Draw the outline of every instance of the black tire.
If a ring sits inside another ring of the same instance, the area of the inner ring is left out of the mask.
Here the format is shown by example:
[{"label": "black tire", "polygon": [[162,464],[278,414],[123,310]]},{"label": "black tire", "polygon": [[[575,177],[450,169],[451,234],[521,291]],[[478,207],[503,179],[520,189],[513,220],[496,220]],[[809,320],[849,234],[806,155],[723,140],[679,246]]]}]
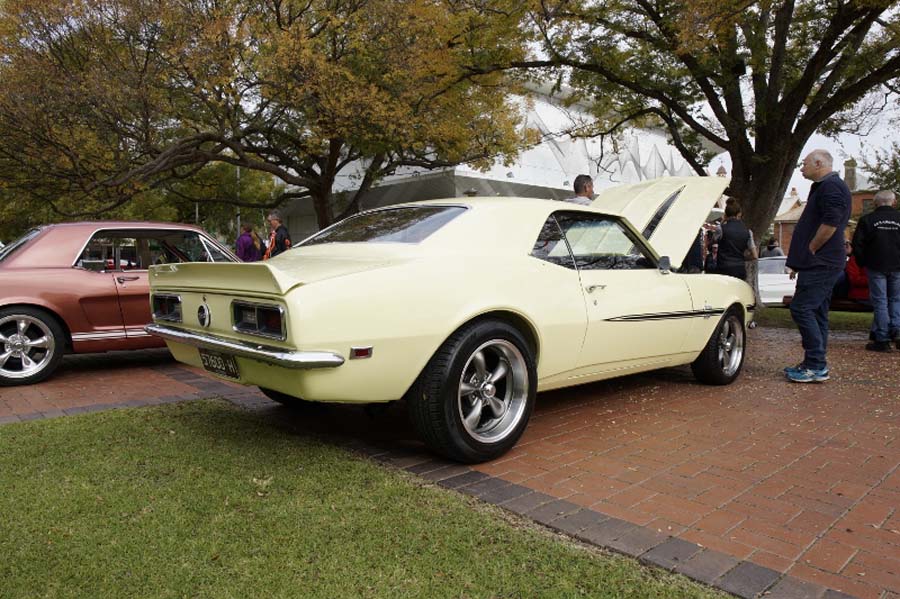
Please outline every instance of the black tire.
[{"label": "black tire", "polygon": [[260,391],[270,399],[284,406],[293,412],[309,416],[326,413],[330,408],[332,404],[311,401],[270,389],[259,387]]},{"label": "black tire", "polygon": [[25,307],[0,308],[0,355],[7,356],[0,366],[0,386],[9,386],[33,384],[49,378],[57,368],[65,352],[65,334],[59,322],[49,313],[38,308]]},{"label": "black tire", "polygon": [[301,398],[289,395],[275,390],[259,387],[260,391],[270,399],[283,405],[290,407],[298,407],[310,403]]},{"label": "black tire", "polygon": [[742,313],[738,309],[732,308],[725,313],[701,353],[691,365],[692,371],[697,380],[703,383],[713,385],[723,385],[730,384],[739,376],[744,362],[746,334]]},{"label": "black tire", "polygon": [[440,455],[464,463],[484,462],[501,456],[515,445],[526,428],[535,402],[537,379],[534,351],[521,333],[511,325],[501,320],[480,320],[463,327],[446,340],[426,366],[406,396],[408,408],[413,425],[429,448]]}]

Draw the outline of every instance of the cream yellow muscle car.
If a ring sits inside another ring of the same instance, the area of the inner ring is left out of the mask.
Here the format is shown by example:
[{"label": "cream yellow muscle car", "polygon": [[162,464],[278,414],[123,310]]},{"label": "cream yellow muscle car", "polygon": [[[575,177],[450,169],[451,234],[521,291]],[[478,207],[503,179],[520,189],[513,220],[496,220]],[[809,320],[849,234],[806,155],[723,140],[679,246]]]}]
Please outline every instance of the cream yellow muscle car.
[{"label": "cream yellow muscle car", "polygon": [[697,379],[709,384],[728,384],[738,376],[744,359],[745,326],[755,298],[749,285],[736,279],[704,274],[678,274],[678,267],[727,181],[721,178],[666,178],[605,191],[590,207],[550,200],[502,197],[453,199],[398,205],[357,214],[301,242],[293,250],[261,264],[168,264],[151,268],[151,300],[154,322],[146,330],[165,339],[175,358],[226,378],[259,387],[273,400],[290,405],[305,401],[373,403],[405,398],[412,420],[428,446],[439,453],[462,462],[489,461],[515,445],[528,422],[538,392],[658,368],[690,364]]}]

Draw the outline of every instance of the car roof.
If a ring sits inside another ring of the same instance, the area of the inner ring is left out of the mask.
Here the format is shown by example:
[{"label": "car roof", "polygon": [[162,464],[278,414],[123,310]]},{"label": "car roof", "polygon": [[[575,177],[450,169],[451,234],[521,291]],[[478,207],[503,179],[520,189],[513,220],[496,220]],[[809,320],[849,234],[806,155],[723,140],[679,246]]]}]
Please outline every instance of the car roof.
[{"label": "car roof", "polygon": [[[514,254],[530,253],[542,227],[551,213],[559,211],[574,211],[598,214],[608,214],[598,209],[573,203],[547,199],[512,197],[472,197],[429,200],[387,206],[364,212],[379,212],[421,206],[464,207],[466,211],[448,222],[419,244],[392,243],[388,244],[345,243],[339,252],[354,253],[426,254],[465,253]],[[299,247],[316,254],[323,253],[334,254],[338,249],[332,244],[304,246]]]},{"label": "car roof", "polygon": [[165,222],[137,221],[81,221],[77,222],[55,223],[37,227],[41,230],[34,238],[28,241],[0,264],[4,268],[63,268],[72,266],[89,239],[95,232],[112,229],[121,230],[185,230],[203,232],[202,228],[193,225]]},{"label": "car roof", "polygon": [[98,220],[96,221],[85,221],[54,223],[43,225],[42,228],[63,228],[67,229],[76,228],[86,228],[94,230],[111,228],[122,229],[140,229],[173,228],[182,229],[203,230],[199,226],[191,224],[159,221],[130,221],[108,220]]},{"label": "car roof", "polygon": [[[412,205],[466,205],[483,218],[482,234],[505,242],[492,244],[496,251],[510,250],[519,251],[526,244],[529,250],[549,213],[560,210],[609,215],[621,218],[644,237],[658,255],[668,255],[673,266],[678,267],[686,255],[702,224],[728,184],[728,179],[720,177],[662,177],[628,185],[621,185],[603,189],[590,206],[586,206],[572,202],[535,198],[509,197],[478,197],[416,202]],[[470,215],[465,218],[457,218],[435,233],[429,245],[450,237],[451,232],[460,229],[460,223],[478,221]],[[461,233],[470,239],[479,233],[475,230]],[[527,239],[512,239],[523,233]],[[493,220],[493,227],[487,225]]]}]

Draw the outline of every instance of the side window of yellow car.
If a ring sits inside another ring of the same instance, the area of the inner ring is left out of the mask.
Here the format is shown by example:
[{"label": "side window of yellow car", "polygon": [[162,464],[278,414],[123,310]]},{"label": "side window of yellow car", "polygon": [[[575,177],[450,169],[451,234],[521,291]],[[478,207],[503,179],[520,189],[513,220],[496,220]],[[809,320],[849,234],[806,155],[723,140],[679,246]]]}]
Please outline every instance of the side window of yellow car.
[{"label": "side window of yellow car", "polygon": [[627,227],[614,217],[578,212],[569,212],[557,215],[557,220],[567,242],[577,267],[582,270],[633,270],[654,268],[655,264],[650,253],[646,251]]},{"label": "side window of yellow car", "polygon": [[569,268],[575,270],[575,265],[564,238],[563,232],[555,216],[551,215],[544,223],[532,250],[531,255],[541,260]]}]

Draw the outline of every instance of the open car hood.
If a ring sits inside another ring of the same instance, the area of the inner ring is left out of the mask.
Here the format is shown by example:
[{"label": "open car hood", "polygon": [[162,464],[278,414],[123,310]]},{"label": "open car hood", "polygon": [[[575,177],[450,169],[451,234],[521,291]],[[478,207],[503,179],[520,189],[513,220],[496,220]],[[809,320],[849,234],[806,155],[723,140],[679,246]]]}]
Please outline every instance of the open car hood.
[{"label": "open car hood", "polygon": [[705,220],[729,183],[729,179],[722,177],[665,177],[631,185],[618,186],[602,190],[591,205],[596,208],[623,216],[645,237],[660,256],[669,256],[673,268],[679,268]]}]

